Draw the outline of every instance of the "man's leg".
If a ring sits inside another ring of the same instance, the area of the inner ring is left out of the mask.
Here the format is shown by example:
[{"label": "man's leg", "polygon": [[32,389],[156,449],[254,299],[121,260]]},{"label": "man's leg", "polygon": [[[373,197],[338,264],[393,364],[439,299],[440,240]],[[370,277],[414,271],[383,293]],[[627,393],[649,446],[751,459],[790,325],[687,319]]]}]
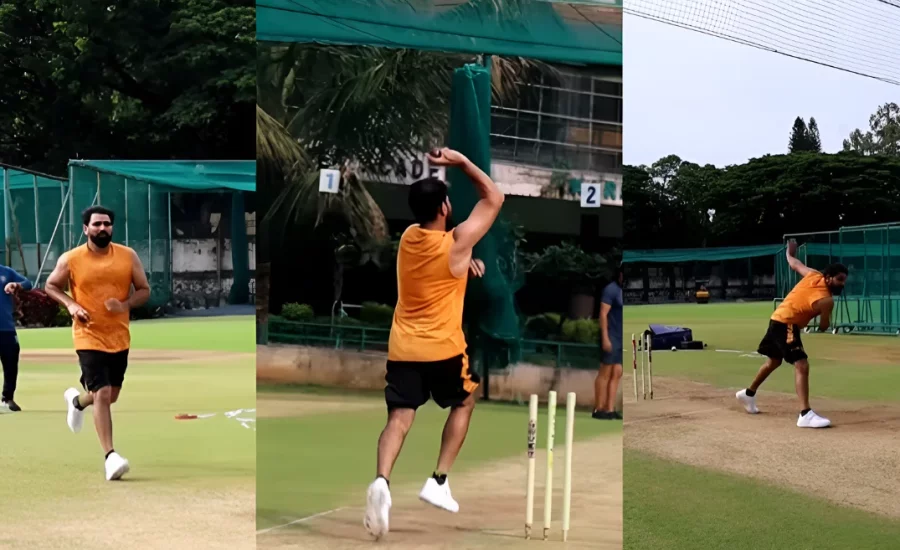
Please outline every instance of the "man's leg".
[{"label": "man's leg", "polygon": [[107,385],[98,389],[92,393],[93,403],[93,415],[95,426],[100,443],[105,455],[108,455],[113,449],[112,423],[110,410],[112,393],[111,387]]},{"label": "man's leg", "polygon": [[14,395],[17,385],[18,365],[19,361],[20,349],[15,333],[3,333],[0,339],[0,362],[2,362],[3,378],[3,385],[1,399],[8,402],[13,401]]},{"label": "man's leg", "polygon": [[457,457],[466,437],[470,421],[475,405],[474,396],[470,394],[460,405],[452,407],[443,430],[440,452],[435,472],[445,476],[450,470]]},{"label": "man's leg", "polygon": [[608,390],[612,370],[610,365],[602,364],[602,362],[595,379],[595,400],[594,411],[607,411],[607,402]]},{"label": "man's leg", "polygon": [[800,359],[794,363],[795,377],[795,388],[797,395],[801,402],[803,412],[807,411],[811,408],[809,402],[809,364],[807,359]]},{"label": "man's leg", "polygon": [[396,408],[389,411],[387,423],[378,440],[377,457],[377,475],[388,481],[394,465],[398,457],[404,441],[411,427],[415,417],[415,409],[407,408]]},{"label": "man's leg", "polygon": [[610,378],[608,383],[607,406],[607,410],[610,412],[615,412],[616,398],[623,372],[623,364],[616,364],[610,366],[609,370],[610,374]]},{"label": "man's leg", "polygon": [[766,362],[761,366],[756,376],[748,389],[755,393],[762,384],[782,363],[782,359],[767,358]]}]

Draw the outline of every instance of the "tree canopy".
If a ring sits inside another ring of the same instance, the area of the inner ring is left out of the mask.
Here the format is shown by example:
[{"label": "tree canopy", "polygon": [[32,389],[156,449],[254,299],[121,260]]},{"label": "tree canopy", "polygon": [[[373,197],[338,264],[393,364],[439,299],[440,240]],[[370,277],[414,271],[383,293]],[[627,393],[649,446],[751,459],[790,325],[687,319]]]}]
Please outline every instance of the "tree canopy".
[{"label": "tree canopy", "polygon": [[627,201],[625,209],[625,249],[637,249],[751,245],[777,243],[785,233],[832,230],[843,226],[900,221],[900,157],[885,155],[863,155],[856,153],[821,154],[805,152],[782,155],[769,155],[723,169],[686,162],[674,156],[665,157],[651,166],[625,166],[623,174],[623,191]]},{"label": "tree canopy", "polygon": [[126,3],[74,2],[70,0],[3,0],[0,15],[0,161],[54,173],[63,173],[70,158],[200,158],[219,159],[254,158],[253,113],[256,91],[255,7],[251,0],[132,0]]}]

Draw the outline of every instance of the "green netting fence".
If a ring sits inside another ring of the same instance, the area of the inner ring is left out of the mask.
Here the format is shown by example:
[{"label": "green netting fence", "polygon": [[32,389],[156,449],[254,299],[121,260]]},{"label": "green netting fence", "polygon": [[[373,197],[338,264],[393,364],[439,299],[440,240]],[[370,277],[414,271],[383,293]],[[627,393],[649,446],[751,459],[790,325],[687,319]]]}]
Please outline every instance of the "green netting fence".
[{"label": "green netting fence", "polygon": [[[160,307],[170,302],[173,292],[171,201],[173,193],[231,193],[235,195],[233,203],[243,209],[242,193],[255,191],[255,161],[84,161],[70,161],[68,179],[43,174],[0,164],[4,189],[2,204],[4,213],[3,236],[3,261],[39,285],[44,280],[64,252],[85,243],[81,211],[90,206],[100,204],[116,212],[113,241],[131,247],[139,254],[151,286],[150,307]],[[232,250],[235,279],[231,303],[244,303],[249,295],[249,251],[242,211],[232,225]]]},{"label": "green netting fence", "polygon": [[[268,329],[268,343],[289,344],[358,351],[386,352],[391,329],[352,325],[309,323],[292,321],[270,317]],[[472,360],[473,364],[483,376],[483,366],[489,364],[492,371],[504,370],[513,362],[522,362],[546,367],[595,370],[599,363],[599,352],[597,344],[582,344],[566,342],[522,339],[518,342],[519,348],[515,360],[509,356],[504,360],[496,358],[486,361],[477,351]]]},{"label": "green netting fence", "polygon": [[[820,270],[833,263],[842,263],[848,267],[849,277],[843,294],[838,301],[832,320],[832,327],[835,332],[850,332],[892,334],[900,334],[900,223],[891,223],[840,228],[834,231],[785,235],[785,239],[795,239],[799,242],[798,257],[809,267]],[[784,298],[800,277],[790,269],[782,254],[778,259],[776,276],[778,283],[779,296]],[[810,324],[810,328],[818,328],[817,320]]]}]

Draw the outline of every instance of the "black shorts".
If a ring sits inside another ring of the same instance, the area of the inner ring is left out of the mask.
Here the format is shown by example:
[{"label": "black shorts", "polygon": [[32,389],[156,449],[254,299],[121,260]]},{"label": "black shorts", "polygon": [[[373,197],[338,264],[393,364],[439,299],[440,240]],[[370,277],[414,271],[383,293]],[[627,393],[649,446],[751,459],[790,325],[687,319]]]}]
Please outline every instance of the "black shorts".
[{"label": "black shorts", "polygon": [[480,377],[469,369],[468,357],[464,354],[446,360],[430,362],[405,362],[388,360],[387,365],[385,397],[388,410],[399,408],[407,408],[416,409],[427,402],[430,396],[440,408],[459,406],[476,390],[480,382]]},{"label": "black shorts", "polygon": [[120,388],[122,387],[128,363],[129,350],[113,353],[94,350],[76,350],[82,371],[81,384],[87,391],[95,392],[104,387],[108,386]]},{"label": "black shorts", "polygon": [[772,359],[783,360],[792,365],[797,361],[807,359],[800,336],[800,328],[796,325],[787,325],[778,321],[770,320],[768,329],[758,348],[758,353]]}]

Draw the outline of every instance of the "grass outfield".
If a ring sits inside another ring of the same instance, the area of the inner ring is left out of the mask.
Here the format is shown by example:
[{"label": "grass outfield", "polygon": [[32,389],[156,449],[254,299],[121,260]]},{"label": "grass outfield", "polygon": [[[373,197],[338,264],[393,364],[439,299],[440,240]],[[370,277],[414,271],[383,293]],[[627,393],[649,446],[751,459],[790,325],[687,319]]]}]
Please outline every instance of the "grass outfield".
[{"label": "grass outfield", "polygon": [[626,449],[624,459],[624,548],[665,550],[707,548],[727,548],[731,550],[788,549],[805,549],[896,548],[900,539],[900,523],[850,508],[840,506],[795,492],[735,476],[657,459],[641,453]]},{"label": "grass outfield", "polygon": [[[647,329],[650,323],[684,326],[692,329],[694,338],[709,344],[705,352],[662,352],[654,354],[654,375],[687,379],[729,388],[742,387],[749,384],[764,359],[757,357],[742,357],[737,353],[719,352],[715,349],[754,352],[766,330],[773,307],[771,302],[741,304],[737,303],[634,306],[627,307],[624,315],[626,340],[634,333]],[[828,334],[802,334],[804,346],[810,357],[811,371],[811,395],[853,400],[898,401],[897,389],[900,385],[900,338],[884,336],[834,335]],[[777,370],[765,383],[763,390],[794,393],[793,369],[786,365]],[[626,364],[632,360],[626,350]]]},{"label": "grass outfield", "polygon": [[[260,417],[258,430],[257,526],[261,529],[346,505],[358,505],[365,500],[365,489],[375,475],[376,443],[387,417],[381,393],[338,393],[334,391],[264,386],[259,388],[259,407],[264,414],[273,401],[283,404],[295,401],[298,407],[327,400],[339,406],[307,410],[307,414],[270,418]],[[474,470],[495,460],[513,457],[524,452],[528,416],[527,405],[479,403],[476,407],[466,441],[454,468],[454,474]],[[419,411],[391,477],[392,486],[421,483],[435,467],[442,429],[447,413],[430,402]],[[583,410],[576,414],[574,433],[576,441],[607,433],[620,432],[621,423],[593,421]],[[556,447],[563,448],[565,429],[565,399],[556,414]],[[538,449],[546,448],[546,404],[539,408],[538,431]]]},{"label": "grass outfield", "polygon": [[[241,537],[238,518],[210,518],[228,504],[236,514],[246,508],[248,519],[244,526],[247,545],[254,534],[252,515],[255,472],[255,432],[221,415],[228,410],[255,408],[255,363],[251,355],[203,357],[201,350],[254,352],[254,321],[252,317],[149,321],[132,323],[133,352],[120,402],[113,407],[115,448],[131,462],[132,470],[120,484],[104,481],[103,457],[89,411],[80,434],[71,433],[65,423],[64,389],[78,385],[79,370],[76,359],[22,360],[16,399],[24,409],[21,413],[0,415],[0,462],[3,466],[0,494],[14,497],[15,506],[3,506],[3,529],[0,533],[0,548],[54,548],[74,531],[80,544],[103,549],[121,539],[126,547],[163,547],[180,548],[193,537],[209,537],[210,547],[240,546],[246,542],[216,541],[218,529],[226,537]],[[71,348],[71,329],[20,330],[23,353],[42,348]],[[140,360],[141,349],[193,350],[195,359],[170,361],[163,357],[179,357],[178,351],[156,352],[156,359]],[[190,421],[175,421],[177,413],[218,413],[214,418]],[[97,518],[112,509],[127,519],[103,521]],[[225,519],[231,524],[222,529],[214,526]]]},{"label": "grass outfield", "polygon": [[[255,329],[252,316],[236,317],[184,318],[131,321],[132,349],[212,350],[217,351],[255,353]],[[18,332],[22,349],[55,349],[72,347],[72,329],[68,327],[46,329],[23,329]]]}]

